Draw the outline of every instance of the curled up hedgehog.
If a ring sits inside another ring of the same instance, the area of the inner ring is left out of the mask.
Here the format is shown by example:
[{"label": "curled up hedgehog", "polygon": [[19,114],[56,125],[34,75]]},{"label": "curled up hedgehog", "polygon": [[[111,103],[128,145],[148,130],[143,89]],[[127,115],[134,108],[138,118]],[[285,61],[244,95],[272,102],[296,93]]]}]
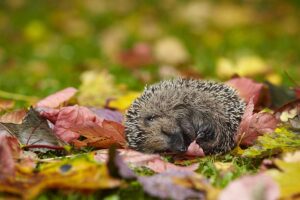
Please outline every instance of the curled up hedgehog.
[{"label": "curled up hedgehog", "polygon": [[240,98],[234,89],[229,86],[217,82],[177,78],[179,79],[167,80],[146,87],[143,93],[132,104],[126,113],[125,128],[126,139],[130,148],[147,153],[167,152],[180,153],[186,152],[189,145],[195,140],[203,150],[205,154],[218,154],[230,151],[235,145],[235,136],[240,122],[245,109],[245,104]]}]

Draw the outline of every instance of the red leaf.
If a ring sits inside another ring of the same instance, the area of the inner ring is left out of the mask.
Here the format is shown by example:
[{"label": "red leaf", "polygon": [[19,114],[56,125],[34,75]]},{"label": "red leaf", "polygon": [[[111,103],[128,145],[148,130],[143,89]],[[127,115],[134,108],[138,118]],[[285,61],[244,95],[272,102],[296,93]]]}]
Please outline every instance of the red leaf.
[{"label": "red leaf", "polygon": [[22,122],[22,121],[26,115],[27,111],[24,109],[20,109],[22,110],[19,110],[8,113],[5,114],[0,117],[0,122],[4,123],[8,123],[21,124]]},{"label": "red leaf", "polygon": [[251,99],[246,108],[239,127],[237,135],[237,141],[239,141],[241,146],[248,146],[253,144],[257,137],[266,133],[269,133],[273,131],[276,127],[278,122],[274,115],[273,115],[269,113],[253,113],[254,105]]},{"label": "red leaf", "polygon": [[186,153],[187,156],[191,156],[204,157],[205,155],[202,148],[196,143],[196,140],[194,141],[190,144]]},{"label": "red leaf", "polygon": [[[112,144],[116,144],[119,147],[124,147],[125,145],[124,126],[121,124],[113,121],[105,120],[94,113],[89,109],[85,107],[74,105],[76,106],[63,107],[61,110],[47,109],[41,111],[41,115],[51,120],[54,124],[54,130],[55,134],[59,136],[63,140],[67,142],[72,142],[76,147],[91,146],[99,148],[109,148]],[[81,134],[83,136],[87,139],[81,141],[77,140]]]},{"label": "red leaf", "polygon": [[35,110],[39,112],[40,115],[48,120],[54,124],[55,124],[56,120],[57,122],[58,115],[60,111],[59,109],[48,108],[44,107],[39,107],[35,109]]},{"label": "red leaf", "polygon": [[251,98],[253,98],[253,101],[254,105],[257,105],[258,101],[263,90],[264,85],[260,83],[257,83],[250,79],[241,77],[243,78],[234,78],[226,82],[227,84],[231,86],[237,90],[240,96],[240,97],[244,99],[246,103],[249,103]]},{"label": "red leaf", "polygon": [[36,107],[41,107],[56,108],[63,104],[69,100],[77,93],[77,89],[70,87],[69,87],[55,93],[39,101],[36,105]]},{"label": "red leaf", "polygon": [[103,121],[103,119],[98,117],[91,111],[88,108],[76,105],[74,106],[64,107],[58,111],[56,110],[48,109],[41,112],[41,115],[47,118],[55,124],[54,127],[54,131],[56,135],[66,142],[69,142],[73,140],[78,138],[80,135],[76,132],[72,130],[72,128],[77,127],[84,127],[87,123],[91,122],[97,125],[101,126]]}]

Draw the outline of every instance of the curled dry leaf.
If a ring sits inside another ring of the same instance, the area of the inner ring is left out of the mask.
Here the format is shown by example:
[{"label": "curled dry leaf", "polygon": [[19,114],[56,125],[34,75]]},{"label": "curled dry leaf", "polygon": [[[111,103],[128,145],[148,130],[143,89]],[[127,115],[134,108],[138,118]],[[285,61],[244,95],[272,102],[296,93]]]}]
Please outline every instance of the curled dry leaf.
[{"label": "curled dry leaf", "polygon": [[[0,123],[2,127],[3,127],[12,135],[13,135],[19,139],[20,143],[24,145],[24,147],[33,148],[39,148],[37,147],[46,148],[53,148],[64,149],[60,146],[61,142],[56,136],[55,136],[51,128],[50,128],[47,120],[39,115],[38,112],[31,108],[26,115],[26,116],[22,122],[22,124],[4,123]],[[41,150],[43,149],[38,149]]]},{"label": "curled dry leaf", "polygon": [[255,140],[256,140],[258,136],[263,135],[263,134],[273,132],[276,127],[278,122],[275,117],[275,116],[269,113],[253,113],[254,105],[251,99],[245,110],[245,112],[243,116],[237,133],[237,140],[241,146],[248,146],[252,145]]},{"label": "curled dry leaf", "polygon": [[220,200],[238,200],[242,198],[242,199],[247,200],[260,199],[271,200],[275,200],[279,198],[279,188],[275,181],[270,177],[266,175],[262,174],[258,174],[254,176],[245,176],[230,183],[221,193],[219,197]]},{"label": "curled dry leaf", "polygon": [[70,87],[69,87],[55,93],[39,101],[36,105],[36,107],[44,107],[53,108],[57,108],[65,103],[71,99],[77,93],[77,89]]}]

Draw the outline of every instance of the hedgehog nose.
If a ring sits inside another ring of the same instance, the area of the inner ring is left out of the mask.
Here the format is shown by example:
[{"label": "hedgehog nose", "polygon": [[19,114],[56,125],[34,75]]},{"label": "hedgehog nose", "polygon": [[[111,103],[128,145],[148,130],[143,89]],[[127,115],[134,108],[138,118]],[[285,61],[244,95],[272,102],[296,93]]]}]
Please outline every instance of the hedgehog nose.
[{"label": "hedgehog nose", "polygon": [[187,148],[184,146],[180,146],[182,147],[178,148],[178,153],[183,153],[187,151]]}]

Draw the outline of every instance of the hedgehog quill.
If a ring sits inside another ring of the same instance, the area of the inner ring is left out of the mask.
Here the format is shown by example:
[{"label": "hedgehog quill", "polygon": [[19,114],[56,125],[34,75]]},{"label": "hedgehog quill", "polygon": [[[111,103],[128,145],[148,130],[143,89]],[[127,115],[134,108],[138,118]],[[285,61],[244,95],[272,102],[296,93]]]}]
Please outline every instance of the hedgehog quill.
[{"label": "hedgehog quill", "polygon": [[245,103],[240,98],[234,89],[224,84],[211,81],[208,81],[177,78],[179,79],[166,80],[146,87],[144,91],[131,105],[126,114],[125,125],[125,130],[126,138],[129,148],[148,153],[156,153],[165,152],[182,153],[186,152],[190,143],[196,140],[197,144],[201,147],[206,155],[211,154],[219,154],[229,152],[235,145],[235,136],[243,114],[245,109]]}]

